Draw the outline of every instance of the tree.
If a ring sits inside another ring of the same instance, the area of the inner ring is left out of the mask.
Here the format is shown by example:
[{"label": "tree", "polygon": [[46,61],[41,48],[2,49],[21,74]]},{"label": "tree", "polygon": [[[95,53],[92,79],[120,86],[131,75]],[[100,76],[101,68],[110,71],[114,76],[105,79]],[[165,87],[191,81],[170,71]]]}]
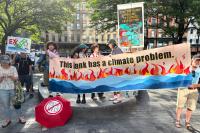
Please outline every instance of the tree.
[{"label": "tree", "polygon": [[[156,10],[157,15],[158,13],[158,17],[161,22],[158,28],[161,28],[164,32],[167,35],[173,38],[174,43],[176,43],[178,44],[183,42],[183,37],[184,35],[188,29],[189,24],[194,23],[195,19],[199,19],[199,13],[200,9],[199,7],[200,1],[198,0],[171,0],[165,1],[157,0],[157,3],[154,3],[154,7]],[[171,24],[174,22],[174,25]]]},{"label": "tree", "polygon": [[[188,29],[189,24],[194,22],[194,18],[198,20],[200,23],[200,7],[199,9],[200,1],[198,0],[166,0],[168,1],[160,0],[151,0],[153,1],[147,0],[149,1],[144,1],[145,3],[145,18],[152,17],[157,18],[161,21],[160,22],[157,28],[163,29],[165,35],[166,35],[173,38],[174,43],[182,43],[184,34]],[[97,27],[97,30],[102,32],[116,27],[117,23],[117,4],[122,4],[132,2],[138,2],[141,0],[103,0],[105,1],[99,0],[89,0],[89,7],[93,9],[95,11],[94,12],[91,16],[91,25]],[[175,25],[171,25],[171,21],[175,20]]]},{"label": "tree", "polygon": [[[42,31],[53,30],[59,32],[61,31],[62,25],[68,21],[72,20],[72,15],[74,11],[73,3],[72,3],[67,0],[0,0],[0,32],[2,29],[3,33],[3,36],[1,40],[2,50],[1,48],[2,53],[5,53],[5,44],[8,36],[10,36],[16,34],[16,32],[23,31],[30,31],[34,33],[39,33],[37,32],[44,30]],[[74,2],[78,1],[79,0],[74,0]]]},{"label": "tree", "polygon": [[[116,31],[116,27],[118,23],[117,12],[117,5],[120,4],[124,4],[138,2],[145,2],[144,7],[145,5],[145,21],[146,21],[145,25],[147,28],[147,21],[149,17],[153,16],[152,12],[153,8],[153,6],[152,4],[154,0],[88,0],[88,8],[90,8],[94,11],[93,12],[90,17],[91,17],[91,27],[93,27],[99,32],[103,32],[108,31],[111,29],[115,29]],[[146,50],[148,43],[148,42],[146,38],[145,48]]]}]

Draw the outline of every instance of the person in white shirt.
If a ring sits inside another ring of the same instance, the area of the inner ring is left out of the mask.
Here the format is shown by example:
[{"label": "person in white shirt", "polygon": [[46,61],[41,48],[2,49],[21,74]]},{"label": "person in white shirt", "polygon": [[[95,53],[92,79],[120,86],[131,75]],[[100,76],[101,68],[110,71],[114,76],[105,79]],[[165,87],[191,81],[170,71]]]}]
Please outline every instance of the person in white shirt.
[{"label": "person in white shirt", "polygon": [[[18,79],[18,76],[16,68],[13,66],[11,66],[11,62],[12,62],[9,56],[7,55],[1,55],[0,58],[0,65],[1,63],[0,70],[0,100],[3,110],[3,115],[5,120],[4,121],[2,125],[2,128],[4,128],[10,125],[11,123],[11,118],[13,110],[11,110],[10,106],[11,101],[15,94],[14,90],[15,88],[14,82]],[[21,109],[17,109],[19,110],[15,110],[19,117],[19,123],[24,124],[26,123],[25,119],[21,115]]]},{"label": "person in white shirt", "polygon": [[[94,52],[89,56],[92,57],[97,57],[101,56],[101,55],[99,51],[99,45],[95,43],[95,45],[94,43],[91,47],[92,52]],[[98,94],[99,99],[103,99],[106,98],[102,95],[105,93],[98,93]],[[95,96],[95,93],[92,93],[91,96],[92,101],[93,100],[97,100]]]}]

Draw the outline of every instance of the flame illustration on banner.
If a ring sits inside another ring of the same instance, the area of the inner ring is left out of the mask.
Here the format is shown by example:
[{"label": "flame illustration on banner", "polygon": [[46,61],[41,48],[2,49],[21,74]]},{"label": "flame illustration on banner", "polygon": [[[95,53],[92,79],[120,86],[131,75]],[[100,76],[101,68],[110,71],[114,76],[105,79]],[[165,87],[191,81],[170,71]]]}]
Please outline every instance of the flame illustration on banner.
[{"label": "flame illustration on banner", "polygon": [[[90,69],[90,73],[85,73],[85,74],[79,71],[80,70],[74,71],[73,72],[71,71],[68,72],[64,69],[62,69],[60,73],[62,75],[56,75],[55,73],[55,69],[53,69],[53,72],[50,72],[49,75],[50,78],[56,78],[64,80],[84,80],[93,81],[98,79],[105,78],[112,75],[115,76],[121,76],[126,74],[128,75],[132,75],[136,74],[145,76],[149,76],[164,75],[162,76],[169,74],[189,74],[190,72],[189,66],[187,67],[184,66],[181,60],[179,62],[176,58],[176,64],[172,64],[169,68],[170,69],[166,69],[164,65],[156,64],[152,64],[146,63],[145,67],[138,70],[135,63],[132,67],[133,69],[129,68],[132,66],[130,66],[124,69],[120,68],[113,67],[102,69],[104,68],[99,68],[98,74],[96,74],[96,76],[94,71]],[[165,63],[166,62],[162,63],[165,64]]]}]

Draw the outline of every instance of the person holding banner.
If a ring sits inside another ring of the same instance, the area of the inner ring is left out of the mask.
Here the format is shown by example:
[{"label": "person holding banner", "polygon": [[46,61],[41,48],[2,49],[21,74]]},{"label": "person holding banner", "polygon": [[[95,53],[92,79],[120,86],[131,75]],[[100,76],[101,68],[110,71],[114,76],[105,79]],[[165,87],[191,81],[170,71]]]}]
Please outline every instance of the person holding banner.
[{"label": "person holding banner", "polygon": [[[42,65],[44,65],[43,78],[43,83],[41,83],[41,86],[46,87],[49,85],[49,76],[48,78],[49,72],[49,59],[55,58],[60,56],[59,55],[57,51],[58,48],[57,47],[56,43],[52,42],[48,42],[46,45],[46,52],[45,54],[41,54],[41,55],[38,61],[37,62],[39,68]],[[50,97],[52,97],[51,91],[50,93]]]},{"label": "person holding banner", "polygon": [[[89,56],[92,57],[97,57],[101,56],[99,50],[99,45],[95,43],[95,45],[94,43],[91,47],[92,52],[94,52]],[[106,98],[102,95],[105,93],[98,93],[98,94],[99,99],[103,99]],[[95,93],[92,93],[91,96],[92,101],[93,100],[97,100],[95,96]]]},{"label": "person holding banner", "polygon": [[[3,114],[5,120],[4,121],[2,125],[2,128],[5,128],[11,124],[11,118],[13,111],[14,110],[10,109],[11,101],[14,98],[15,94],[15,87],[14,83],[18,78],[18,74],[16,68],[13,66],[11,66],[11,60],[9,56],[7,55],[1,55],[0,58],[0,65],[1,63],[0,70],[0,100],[2,107],[4,113]],[[19,117],[19,123],[24,124],[26,123],[26,121],[23,116],[22,118],[21,112],[22,114],[21,109],[16,110],[16,112]]]},{"label": "person holding banner", "polygon": [[[76,47],[72,55],[72,58],[76,58],[74,59],[81,58],[86,58],[87,57],[86,53],[88,48],[90,48],[88,46],[84,44],[81,44],[77,47]],[[79,104],[79,103],[86,104],[86,101],[85,94],[83,94],[83,97],[81,102],[81,97],[79,93],[77,96],[77,98],[76,103]]]},{"label": "person holding banner", "polygon": [[182,87],[178,89],[177,102],[176,118],[176,122],[175,125],[177,128],[181,128],[180,118],[181,116],[182,111],[186,103],[187,108],[186,115],[185,125],[188,130],[192,129],[191,128],[190,122],[192,114],[192,113],[196,108],[198,97],[198,87],[200,87],[200,84],[198,84],[200,76],[200,67],[199,69],[200,61],[200,54],[193,56],[191,65],[192,75],[192,86],[191,84],[188,88]]},{"label": "person holding banner", "polygon": [[[109,42],[107,44],[111,50],[111,55],[122,54],[123,52],[117,45],[116,41],[113,39],[109,40]],[[112,96],[109,100],[114,102],[112,103],[115,104],[122,102],[122,100],[121,93],[119,92],[114,92],[113,98]]]}]

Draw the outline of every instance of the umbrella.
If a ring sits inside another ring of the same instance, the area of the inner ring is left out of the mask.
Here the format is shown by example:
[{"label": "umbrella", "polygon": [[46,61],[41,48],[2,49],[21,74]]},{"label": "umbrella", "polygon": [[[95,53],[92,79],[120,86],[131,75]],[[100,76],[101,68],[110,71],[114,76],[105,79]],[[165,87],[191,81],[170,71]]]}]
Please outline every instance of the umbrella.
[{"label": "umbrella", "polygon": [[37,122],[44,126],[48,128],[52,128],[54,127],[66,125],[64,124],[71,118],[72,114],[72,110],[70,104],[71,103],[60,96],[57,96],[55,97],[45,99],[39,104],[35,107],[35,117]]}]

